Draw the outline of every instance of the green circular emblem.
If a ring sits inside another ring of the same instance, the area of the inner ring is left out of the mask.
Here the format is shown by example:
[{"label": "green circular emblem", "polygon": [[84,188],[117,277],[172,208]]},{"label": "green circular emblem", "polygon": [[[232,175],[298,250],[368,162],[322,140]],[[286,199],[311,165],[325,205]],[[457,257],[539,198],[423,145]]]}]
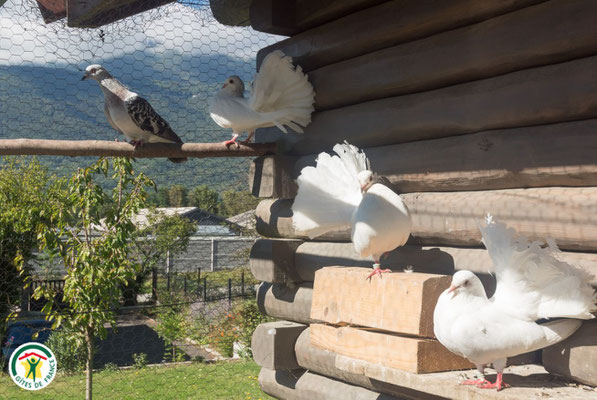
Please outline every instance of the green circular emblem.
[{"label": "green circular emblem", "polygon": [[18,347],[12,354],[9,361],[9,373],[14,382],[20,387],[27,390],[39,390],[49,385],[56,375],[57,367],[57,362],[55,356],[49,348],[42,344],[34,342],[29,342]]}]

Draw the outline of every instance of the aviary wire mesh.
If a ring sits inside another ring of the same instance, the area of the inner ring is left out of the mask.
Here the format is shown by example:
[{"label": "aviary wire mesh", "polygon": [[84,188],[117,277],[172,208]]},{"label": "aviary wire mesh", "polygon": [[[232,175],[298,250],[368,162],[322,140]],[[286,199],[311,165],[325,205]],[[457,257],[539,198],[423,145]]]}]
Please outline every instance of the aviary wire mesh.
[{"label": "aviary wire mesh", "polygon": [[[158,189],[150,193],[150,206],[168,208],[162,212],[180,215],[194,225],[186,245],[155,255],[158,264],[139,273],[137,285],[123,289],[115,328],[109,327],[107,338],[97,341],[93,395],[103,399],[243,399],[266,398],[257,384],[258,367],[251,362],[249,345],[251,330],[262,320],[254,300],[256,282],[248,270],[249,250],[256,237],[252,224],[256,201],[247,191],[248,159],[190,159],[184,164],[174,164],[163,158],[135,160],[134,167],[155,181]],[[231,133],[218,127],[207,114],[208,101],[228,75],[237,75],[249,82],[254,74],[256,51],[280,39],[245,27],[227,27],[214,20],[207,0],[174,2],[94,29],[67,27],[65,19],[45,24],[36,0],[8,0],[0,9],[0,138],[125,140],[107,122],[103,112],[104,97],[95,81],[80,81],[86,66],[100,63],[127,87],[144,97],[185,142],[219,142],[229,138]],[[4,370],[0,375],[0,398],[10,399],[35,397],[68,399],[85,397],[84,351],[69,341],[68,332],[51,330],[43,320],[43,300],[32,299],[31,292],[41,284],[56,289],[59,307],[65,269],[61,264],[50,263],[36,248],[36,233],[19,230],[27,214],[15,213],[6,204],[18,208],[24,193],[36,188],[35,176],[22,178],[38,167],[57,177],[69,177],[80,167],[90,166],[96,157],[37,157],[39,159],[8,157],[0,158],[0,184],[7,188],[4,207],[0,211],[0,359],[5,367],[5,359],[20,342],[29,340],[48,341],[59,358],[58,375],[50,386],[35,393],[18,388]],[[26,257],[26,274],[19,275],[14,266],[18,253]],[[147,234],[142,245],[152,249],[152,235]],[[31,286],[23,289],[23,276],[30,276]],[[16,312],[17,319],[8,321],[6,316]],[[134,257],[148,257],[140,251]]]}]

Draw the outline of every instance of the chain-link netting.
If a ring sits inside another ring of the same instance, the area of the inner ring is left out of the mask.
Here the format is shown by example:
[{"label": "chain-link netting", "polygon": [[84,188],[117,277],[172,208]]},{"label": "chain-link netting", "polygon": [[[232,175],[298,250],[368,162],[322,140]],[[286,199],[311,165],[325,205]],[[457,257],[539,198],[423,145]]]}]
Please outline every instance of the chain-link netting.
[{"label": "chain-link netting", "polygon": [[[134,173],[143,172],[156,183],[132,221],[136,229],[127,238],[127,255],[134,261],[134,272],[118,287],[117,304],[106,311],[114,313],[114,324],[105,323],[106,335],[95,337],[93,367],[93,396],[103,399],[239,399],[266,398],[257,384],[258,367],[250,360],[250,339],[253,328],[265,318],[259,313],[254,299],[256,282],[248,270],[249,251],[256,237],[253,224],[256,201],[246,189],[249,160],[237,158],[193,159],[177,165],[164,158],[133,160]],[[230,74],[249,82],[254,74],[256,51],[280,39],[245,27],[227,27],[214,20],[207,0],[174,2],[93,28],[69,28],[66,17],[53,9],[66,1],[8,0],[0,9],[0,138],[126,140],[105,119],[103,94],[95,81],[81,81],[86,66],[99,63],[128,88],[148,100],[184,142],[220,142],[230,137],[230,131],[219,128],[208,115],[208,101]],[[52,199],[73,183],[69,180],[80,169],[96,163],[97,157],[46,157],[30,158],[5,157],[0,160],[0,341],[1,348],[0,399],[41,398],[57,399],[84,398],[86,388],[85,365],[88,348],[64,324],[57,328],[44,319],[50,304],[55,315],[76,319],[65,298],[72,295],[65,279],[69,271],[60,257],[51,257],[41,243],[49,243],[38,228],[50,220]],[[56,353],[58,372],[52,384],[36,392],[23,390],[13,383],[6,367],[11,354],[22,342],[43,342]],[[108,190],[111,177],[98,179]],[[98,21],[115,19],[104,12]],[[52,298],[34,295],[39,292],[52,293]],[[81,233],[81,241],[92,240]]]}]

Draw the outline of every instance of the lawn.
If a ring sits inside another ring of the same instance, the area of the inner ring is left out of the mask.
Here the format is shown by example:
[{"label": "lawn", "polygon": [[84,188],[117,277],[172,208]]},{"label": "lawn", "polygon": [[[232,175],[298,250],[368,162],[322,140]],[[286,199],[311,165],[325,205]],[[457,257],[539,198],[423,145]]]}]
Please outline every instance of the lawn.
[{"label": "lawn", "polygon": [[[259,368],[253,361],[235,361],[212,364],[196,363],[122,370],[96,372],[93,377],[94,399],[149,399],[167,400],[190,399],[211,400],[220,399],[264,400],[273,398],[261,392],[257,379]],[[0,373],[0,399],[81,399],[85,397],[85,375],[57,376],[50,386],[37,392],[26,391],[17,387],[8,375]]]}]

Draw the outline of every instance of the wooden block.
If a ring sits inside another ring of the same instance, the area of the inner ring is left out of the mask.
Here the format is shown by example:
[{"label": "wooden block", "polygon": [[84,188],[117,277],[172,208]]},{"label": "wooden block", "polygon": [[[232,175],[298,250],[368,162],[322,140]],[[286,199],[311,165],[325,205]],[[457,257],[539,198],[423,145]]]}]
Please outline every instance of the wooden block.
[{"label": "wooden block", "polygon": [[432,35],[436,33],[461,27],[540,2],[542,0],[486,0],[482,1],[456,0],[437,2],[423,2],[416,0],[402,0],[398,1],[389,1],[377,6],[360,11],[307,31],[263,49],[257,55],[258,66],[267,54],[277,49],[293,57],[298,64],[308,71],[343,60],[401,43]]},{"label": "wooden block", "polygon": [[266,393],[278,399],[293,400],[305,399],[314,400],[344,399],[365,400],[391,400],[395,398],[377,393],[364,388],[315,374],[309,371],[299,370],[288,371],[272,370],[263,367],[260,372],[258,380],[262,390]]},{"label": "wooden block", "polygon": [[284,285],[263,282],[259,286],[257,293],[257,303],[259,308],[262,313],[273,317],[289,321],[307,324],[311,322],[310,316],[312,293],[312,283],[306,283],[290,288]]},{"label": "wooden block", "polygon": [[316,272],[312,298],[311,319],[328,323],[344,325],[349,324],[398,333],[427,337],[434,337],[433,326],[433,311],[440,294],[450,286],[451,276],[416,273],[396,273],[384,275],[382,279],[365,280],[371,269],[361,268],[326,267]]},{"label": "wooden block", "polygon": [[321,324],[310,324],[310,331],[311,342],[313,346],[329,350],[353,358],[394,368],[413,373],[423,373],[472,368],[475,366],[467,360],[452,353],[440,344],[437,340],[400,336],[388,333],[387,334],[350,327],[337,327]]},{"label": "wooden block", "polygon": [[[354,374],[362,374],[373,380],[383,381],[397,386],[409,388],[420,393],[419,397],[408,397],[413,399],[428,398],[424,395],[435,396],[430,398],[478,400],[519,400],[524,399],[541,400],[546,399],[569,400],[587,400],[596,398],[594,388],[584,387],[579,387],[564,380],[560,380],[546,372],[541,365],[533,365],[515,366],[506,368],[504,378],[512,387],[502,391],[486,390],[467,385],[461,385],[460,382],[465,379],[471,379],[476,376],[476,371],[460,371],[442,372],[419,375],[384,366],[378,363],[368,362],[345,356],[339,355],[336,359],[336,365],[338,369]],[[495,376],[488,375],[489,380],[495,380]]]},{"label": "wooden block", "polygon": [[256,363],[262,367],[272,369],[290,370],[299,368],[295,355],[294,349],[297,338],[303,330],[307,328],[307,325],[286,321],[278,321],[260,324],[253,333],[252,337],[251,346],[253,357]]},{"label": "wooden block", "polygon": [[[274,155],[270,155],[257,158],[250,164],[249,179],[249,186],[253,196],[263,198],[276,197],[280,197],[279,194],[288,192],[294,189],[296,186],[291,172],[298,157]],[[291,195],[289,198],[295,197]]]},{"label": "wooden block", "polygon": [[584,321],[580,329],[571,336],[565,340],[552,346],[543,349],[543,364],[548,372],[592,386],[597,386],[597,320]]},{"label": "wooden block", "polygon": [[297,282],[301,282],[300,278],[296,273],[294,266],[294,257],[296,249],[304,241],[293,239],[258,239],[252,247],[250,257],[250,269],[255,278],[261,281],[274,283]]},{"label": "wooden block", "polygon": [[[597,187],[570,188],[554,187],[547,188],[512,189],[489,191],[476,191],[425,193],[407,193],[402,196],[412,215],[412,238],[407,244],[474,246],[481,246],[481,237],[477,224],[489,212],[497,219],[533,240],[544,240],[549,237],[553,238],[561,249],[584,251],[597,251],[597,205],[594,200],[597,196]],[[292,228],[292,200],[264,200],[257,206],[257,231],[262,235],[271,237],[306,238],[296,234]],[[346,230],[320,239],[334,241],[350,241],[350,231]]]},{"label": "wooden block", "polygon": [[250,25],[249,8],[253,0],[209,0],[209,7],[215,19],[221,24],[231,26],[246,26]]},{"label": "wooden block", "polygon": [[597,82],[593,71],[597,70],[597,55],[568,62],[523,70],[491,78],[419,93],[381,99],[321,112],[314,113],[310,124],[300,136],[285,135],[280,139],[290,148],[289,155],[305,155],[331,149],[334,144],[346,140],[356,146],[363,148],[466,134],[488,130],[557,123],[567,121],[595,118],[597,114]]},{"label": "wooden block", "polygon": [[[553,64],[592,55],[597,53],[597,26],[593,18],[597,11],[597,3],[583,0],[551,1],[525,8],[458,29],[440,33],[426,38],[366,54],[314,70],[309,73],[309,78],[317,94],[315,107],[318,111],[350,105],[376,99],[414,93],[486,78],[540,65]],[[532,31],[532,35],[525,34]]]}]

